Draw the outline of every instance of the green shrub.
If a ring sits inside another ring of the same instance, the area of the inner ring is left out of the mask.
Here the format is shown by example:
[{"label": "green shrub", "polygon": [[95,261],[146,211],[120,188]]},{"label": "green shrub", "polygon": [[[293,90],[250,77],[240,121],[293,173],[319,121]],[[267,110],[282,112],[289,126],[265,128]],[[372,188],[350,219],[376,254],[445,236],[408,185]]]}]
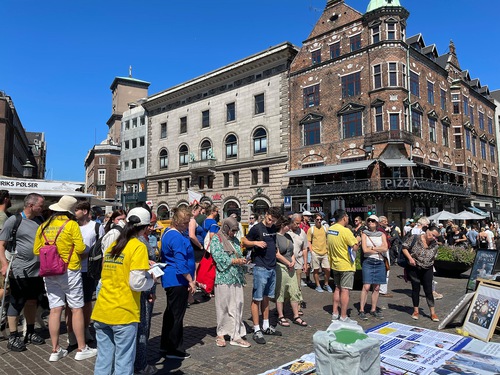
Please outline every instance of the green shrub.
[{"label": "green shrub", "polygon": [[473,263],[475,258],[475,251],[471,248],[466,248],[459,246],[453,246],[443,245],[438,247],[438,251],[437,253],[436,260],[454,262],[458,262],[467,264],[471,267]]}]

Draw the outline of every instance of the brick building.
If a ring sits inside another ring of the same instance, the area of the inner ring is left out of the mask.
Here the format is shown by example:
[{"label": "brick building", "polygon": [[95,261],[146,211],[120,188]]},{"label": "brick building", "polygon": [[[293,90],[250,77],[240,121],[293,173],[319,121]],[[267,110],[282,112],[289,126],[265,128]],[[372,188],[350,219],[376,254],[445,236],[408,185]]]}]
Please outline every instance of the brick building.
[{"label": "brick building", "polygon": [[484,210],[493,209],[498,191],[498,158],[493,118],[495,110],[487,86],[481,86],[478,79],[471,79],[468,72],[462,69],[452,41],[446,54],[439,55],[435,45],[425,45],[422,35],[407,38],[405,26],[410,13],[396,0],[371,0],[364,15],[340,0],[329,0],[321,16],[290,67],[291,134],[289,184],[283,191],[285,196],[291,196],[294,210],[305,208],[307,191],[309,190],[311,209],[329,212],[342,206],[353,214],[372,212],[383,213],[398,223],[414,215],[429,215],[444,208],[454,211],[477,205]]}]

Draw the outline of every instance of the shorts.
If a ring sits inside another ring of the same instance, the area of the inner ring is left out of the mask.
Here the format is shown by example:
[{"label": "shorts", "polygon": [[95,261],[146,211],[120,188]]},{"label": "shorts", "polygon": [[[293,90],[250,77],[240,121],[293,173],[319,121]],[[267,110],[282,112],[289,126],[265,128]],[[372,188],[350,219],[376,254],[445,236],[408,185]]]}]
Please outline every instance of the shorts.
[{"label": "shorts", "polygon": [[43,280],[41,277],[31,277],[27,278],[9,278],[10,290],[10,304],[7,316],[19,316],[27,300],[39,300],[40,298],[45,292]]},{"label": "shorts", "polygon": [[267,269],[256,265],[253,269],[253,286],[252,299],[255,301],[262,301],[264,297],[275,298],[276,276],[276,269]]},{"label": "shorts", "polygon": [[320,255],[317,254],[313,251],[311,251],[311,267],[313,270],[317,270],[320,268],[324,270],[325,269],[330,269],[330,265],[329,261],[328,254]]},{"label": "shorts", "polygon": [[92,302],[93,296],[95,289],[96,285],[95,280],[91,277],[89,276],[87,272],[83,272],[81,273],[82,279],[83,293],[83,297],[84,303]]},{"label": "shorts", "polygon": [[351,290],[353,289],[354,279],[354,271],[337,271],[333,270],[333,276],[334,282],[336,286],[341,288],[342,289],[346,289]]},{"label": "shorts", "polygon": [[82,279],[80,270],[70,270],[68,269],[66,273],[62,275],[44,277],[45,286],[49,302],[49,306],[51,309],[59,307],[63,307],[67,303],[70,308],[82,308],[84,304]]},{"label": "shorts", "polygon": [[362,276],[363,284],[386,284],[386,272],[385,265],[384,261],[368,257],[363,261],[362,266]]}]

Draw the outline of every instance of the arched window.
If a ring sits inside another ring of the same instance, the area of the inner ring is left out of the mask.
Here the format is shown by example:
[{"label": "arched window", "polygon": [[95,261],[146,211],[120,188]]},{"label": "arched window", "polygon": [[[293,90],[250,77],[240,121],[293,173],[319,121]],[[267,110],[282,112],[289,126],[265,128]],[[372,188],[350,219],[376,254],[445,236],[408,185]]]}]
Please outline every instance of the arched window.
[{"label": "arched window", "polygon": [[180,166],[185,165],[187,165],[189,160],[188,157],[188,148],[186,145],[182,145],[179,149],[179,164]]},{"label": "arched window", "polygon": [[160,156],[159,154],[160,160],[160,169],[167,169],[168,167],[168,154],[167,150],[164,149],[160,151]]},{"label": "arched window", "polygon": [[201,160],[208,160],[211,148],[212,148],[211,143],[209,140],[204,140],[201,145]]},{"label": "arched window", "polygon": [[238,150],[237,139],[235,135],[234,134],[230,134],[226,139],[225,143],[226,149],[226,158],[236,158],[237,156]]},{"label": "arched window", "polygon": [[255,131],[253,135],[254,149],[254,154],[262,153],[266,153],[267,151],[267,134],[265,130],[266,129],[260,128]]}]

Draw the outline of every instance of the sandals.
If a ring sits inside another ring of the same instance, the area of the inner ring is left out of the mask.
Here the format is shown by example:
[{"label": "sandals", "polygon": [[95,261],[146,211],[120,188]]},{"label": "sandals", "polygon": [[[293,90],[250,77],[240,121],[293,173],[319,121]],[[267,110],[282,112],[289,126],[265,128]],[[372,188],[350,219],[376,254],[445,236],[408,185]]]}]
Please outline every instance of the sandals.
[{"label": "sandals", "polygon": [[301,316],[304,314],[302,310],[300,308],[298,311],[298,315]]},{"label": "sandals", "polygon": [[298,317],[293,318],[293,323],[299,325],[306,328],[307,324],[300,316],[296,316]]},{"label": "sandals", "polygon": [[226,346],[226,342],[224,337],[222,337],[218,336],[217,338],[216,336],[216,346],[220,347],[224,347]]},{"label": "sandals", "polygon": [[287,319],[283,316],[282,317],[278,317],[278,321],[277,323],[282,326],[285,327],[289,327],[290,325],[290,324]]}]

